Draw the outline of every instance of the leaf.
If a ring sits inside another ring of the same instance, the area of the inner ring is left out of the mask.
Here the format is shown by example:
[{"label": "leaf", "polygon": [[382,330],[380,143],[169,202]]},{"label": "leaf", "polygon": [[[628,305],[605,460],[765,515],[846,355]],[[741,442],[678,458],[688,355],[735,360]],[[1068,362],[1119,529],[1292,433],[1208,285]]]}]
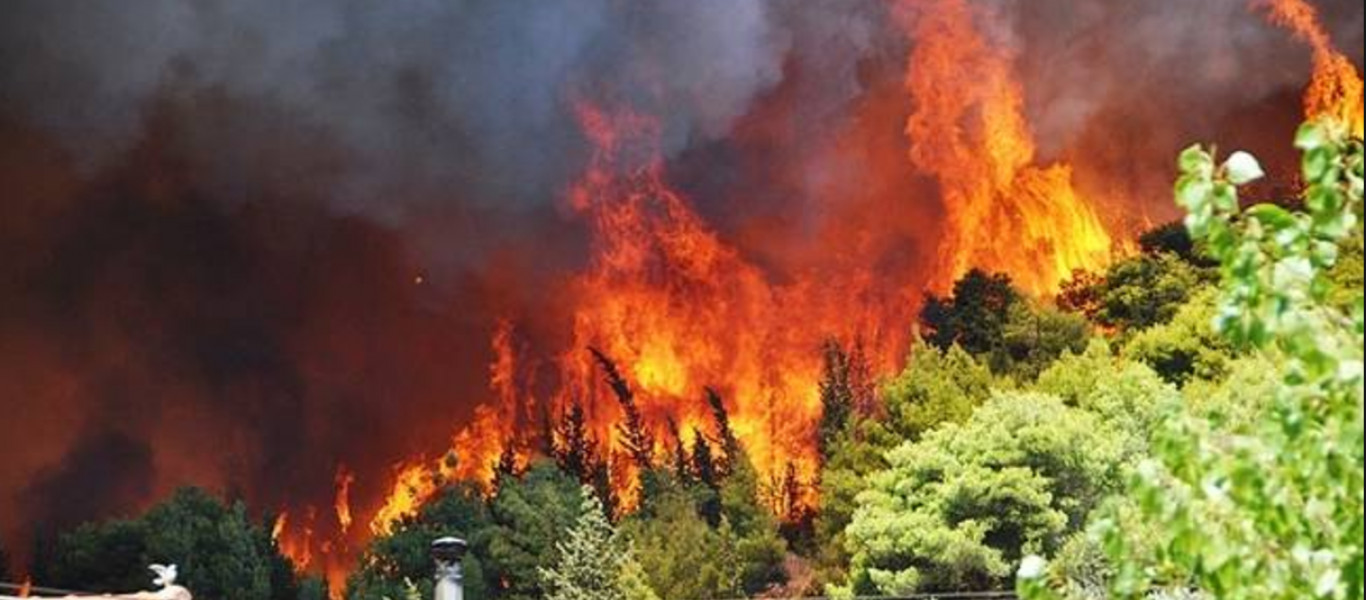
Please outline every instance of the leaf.
[{"label": "leaf", "polygon": [[1309,151],[1323,146],[1327,141],[1328,137],[1326,132],[1320,123],[1311,121],[1303,124],[1298,130],[1295,137],[1295,147],[1303,151]]},{"label": "leaf", "polygon": [[1306,152],[1303,161],[1303,173],[1306,180],[1312,182],[1321,182],[1332,168],[1336,157],[1334,151],[1327,147],[1318,147]]},{"label": "leaf", "polygon": [[1248,210],[1248,214],[1275,230],[1279,230],[1293,227],[1296,223],[1294,216],[1286,209],[1277,205],[1264,203],[1252,207]]},{"label": "leaf", "polygon": [[1198,144],[1189,147],[1181,153],[1178,160],[1179,168],[1183,173],[1201,175],[1208,177],[1213,174],[1214,166],[1213,158]]}]

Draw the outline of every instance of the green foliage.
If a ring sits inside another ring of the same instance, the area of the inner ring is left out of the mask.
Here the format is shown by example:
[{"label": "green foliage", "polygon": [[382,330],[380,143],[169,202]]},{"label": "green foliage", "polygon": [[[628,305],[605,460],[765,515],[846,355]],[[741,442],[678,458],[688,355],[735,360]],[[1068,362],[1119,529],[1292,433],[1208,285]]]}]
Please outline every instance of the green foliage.
[{"label": "green foliage", "polygon": [[1013,304],[1009,312],[1009,318],[1001,332],[1001,347],[990,358],[992,370],[997,373],[1009,374],[1022,381],[1031,381],[1057,359],[1067,353],[1077,353],[1085,350],[1090,334],[1090,324],[1080,315],[1061,311],[1049,306],[1036,306],[1031,302],[1022,300]]},{"label": "green foliage", "polygon": [[[1171,254],[1193,264],[1200,264],[1209,260],[1204,255],[1203,251],[1197,248],[1195,242],[1181,221],[1173,221],[1152,228],[1140,234],[1138,238],[1138,244],[1143,253],[1152,255]],[[1203,266],[1213,266],[1207,264]]]},{"label": "green foliage", "polygon": [[943,350],[917,343],[904,371],[884,384],[882,392],[887,413],[884,426],[896,441],[915,440],[937,425],[948,422],[959,423],[966,421],[975,409],[990,396],[994,380],[989,370],[961,348],[953,346]]},{"label": "green foliage", "polygon": [[1211,289],[1198,294],[1179,309],[1170,321],[1136,333],[1123,348],[1124,355],[1147,365],[1161,375],[1163,379],[1177,385],[1184,385],[1193,380],[1218,380],[1225,375],[1229,363],[1236,355],[1235,349],[1227,340],[1212,330],[1210,325],[1216,313],[1215,296]]},{"label": "green foliage", "polygon": [[1069,407],[1056,397],[1033,393],[1004,393],[980,408],[965,425],[948,424],[927,434],[920,442],[903,444],[887,455],[891,468],[873,475],[869,489],[858,496],[858,508],[845,534],[853,557],[850,585],[844,592],[898,594],[914,592],[997,588],[1005,582],[1012,566],[1024,553],[1056,550],[1098,501],[1113,487],[1123,452],[1116,433],[1095,414]]},{"label": "green foliage", "polygon": [[1219,380],[1195,380],[1183,388],[1186,409],[1194,417],[1208,419],[1213,427],[1228,433],[1246,433],[1259,422],[1277,394],[1286,374],[1284,370],[1284,359],[1270,352],[1260,352],[1247,354],[1229,363],[1227,376]]},{"label": "green foliage", "polygon": [[1149,435],[1163,412],[1180,402],[1178,392],[1142,363],[1113,356],[1107,344],[1101,340],[1094,340],[1083,354],[1064,356],[1041,375],[1033,389],[1061,398],[1067,405],[1094,413],[1123,438],[1126,454],[1132,456],[1146,452]]},{"label": "green foliage", "polygon": [[[1249,377],[1242,368],[1234,376],[1259,384],[1245,391],[1229,387],[1228,398],[1173,415],[1155,432],[1152,457],[1133,470],[1126,500],[1115,502],[1094,527],[1114,569],[1108,587],[1114,597],[1135,598],[1168,586],[1197,589],[1217,598],[1278,600],[1296,598],[1360,599],[1363,594],[1363,327],[1361,290],[1354,291],[1345,313],[1334,300],[1331,273],[1344,240],[1361,233],[1363,146],[1334,121],[1305,124],[1295,142],[1304,153],[1305,213],[1267,204],[1241,210],[1236,188],[1260,176],[1261,169],[1250,155],[1236,153],[1220,166],[1211,154],[1196,146],[1182,154],[1176,200],[1189,212],[1185,225],[1219,262],[1222,279],[1215,328],[1233,342],[1266,352],[1280,364],[1274,383]],[[1038,600],[1059,597],[1043,569],[1032,559],[1020,574],[1019,588],[1024,597]],[[1240,398],[1265,404],[1259,416],[1243,418],[1225,405]],[[1136,520],[1150,524],[1142,535],[1126,525]],[[1269,398],[1244,396],[1260,392]]]},{"label": "green foliage", "polygon": [[180,575],[178,582],[193,590],[198,598],[261,600],[286,597],[289,590],[272,590],[272,559],[279,559],[267,532],[251,523],[242,504],[227,505],[199,488],[184,488],[139,518],[87,524],[59,537],[49,556],[38,557],[45,562],[46,584],[56,587],[121,592],[149,588],[152,577],[146,566],[154,563],[177,564]]},{"label": "green foliage", "polygon": [[146,528],[142,520],[113,520],[102,523],[88,523],[58,537],[56,544],[48,551],[52,554],[36,558],[42,563],[43,581],[54,587],[94,590],[129,591],[148,588],[150,580]]},{"label": "green foliage", "polygon": [[822,461],[827,460],[832,452],[832,446],[847,427],[851,419],[866,413],[871,409],[875,399],[875,384],[872,378],[871,369],[863,352],[861,343],[854,343],[848,351],[836,341],[830,340],[823,347],[823,374],[818,386],[823,413],[818,428],[818,450]]},{"label": "green foliage", "polygon": [[565,529],[579,517],[581,508],[580,482],[548,462],[538,462],[521,478],[504,488],[492,501],[489,508],[492,524],[481,538],[481,547],[485,549],[487,560],[486,568],[488,581],[498,583],[493,597],[520,600],[536,600],[545,596],[537,569],[552,563],[556,555],[555,543],[563,537]]},{"label": "green foliage", "polygon": [[1203,286],[1210,282],[1211,274],[1208,270],[1198,267],[1174,254],[1162,253],[1158,254],[1143,254],[1114,263],[1106,272],[1103,285],[1098,292],[1100,308],[1096,315],[1097,321],[1106,326],[1126,331],[1141,330],[1171,320],[1185,303]]},{"label": "green foliage", "polygon": [[[399,523],[389,535],[377,537],[371,541],[360,562],[360,568],[349,576],[345,597],[355,600],[371,600],[404,598],[408,582],[414,582],[420,595],[431,598],[433,564],[429,554],[431,541],[439,537],[454,535],[469,540],[473,546],[464,561],[464,585],[467,595],[476,598],[490,597],[485,567],[491,518],[476,488],[468,484],[457,484],[446,488],[433,500],[424,505],[416,518]],[[316,592],[303,585],[300,594]]]},{"label": "green foliage", "polygon": [[748,457],[742,453],[733,460],[734,468],[720,488],[720,499],[725,526],[729,527],[734,544],[734,554],[740,566],[740,588],[747,594],[755,594],[786,582],[787,578],[783,563],[787,552],[787,543],[779,534],[779,524],[771,512],[759,503],[760,492],[758,474]]},{"label": "green foliage", "polygon": [[582,502],[576,523],[565,532],[564,539],[556,544],[556,560],[550,568],[540,568],[539,573],[546,591],[545,600],[633,600],[653,597],[647,588],[642,589],[636,574],[640,571],[631,551],[608,520],[601,503],[590,488],[584,487],[581,492]]},{"label": "green foliage", "polygon": [[329,598],[327,581],[322,576],[306,576],[299,579],[297,596],[298,600],[326,600]]},{"label": "green foliage", "polygon": [[[788,547],[778,531],[778,522],[770,510],[759,503],[760,489],[758,474],[743,449],[736,446],[727,474],[714,490],[695,480],[691,483],[681,482],[660,471],[654,476],[650,503],[628,518],[623,529],[636,545],[645,577],[660,594],[669,597],[731,597],[741,594],[756,594],[786,582],[784,562]],[[715,524],[707,517],[710,510],[719,510]],[[675,596],[686,590],[699,596]],[[699,570],[689,568],[695,565],[706,567]]]},{"label": "green foliage", "polygon": [[[816,516],[814,529],[819,569],[818,577],[821,582],[834,583],[845,579],[847,566],[851,557],[846,549],[845,531],[857,506],[856,496],[867,488],[868,476],[887,467],[883,453],[894,444],[884,441],[879,443],[870,441],[870,431],[875,430],[890,438],[880,423],[872,419],[848,424],[846,429],[835,441],[830,456],[822,466],[820,509]],[[937,350],[920,350],[937,354]]]},{"label": "green foliage", "polygon": [[1009,318],[1010,308],[1021,297],[1011,284],[1009,277],[1003,274],[989,274],[974,268],[955,283],[952,295],[946,298],[928,296],[920,316],[921,325],[924,329],[926,341],[942,349],[957,345],[974,355],[990,354],[999,347],[1003,330]]},{"label": "green foliage", "polygon": [[656,500],[653,514],[647,518],[631,517],[623,524],[623,530],[636,548],[640,564],[651,587],[666,598],[723,598],[739,596],[741,574],[733,549],[729,524],[723,523],[719,529],[713,529],[698,514],[692,498],[684,489],[675,488],[660,495]]},{"label": "green foliage", "polygon": [[1351,310],[1351,304],[1354,299],[1366,285],[1366,258],[1363,246],[1364,235],[1359,228],[1353,235],[1339,245],[1339,258],[1328,273],[1328,278],[1333,288],[1330,301],[1333,306],[1345,311]]},{"label": "green foliage", "polygon": [[827,582],[842,581],[851,556],[847,548],[845,531],[854,514],[858,494],[867,489],[870,475],[887,467],[885,453],[905,441],[919,439],[927,432],[944,423],[966,422],[975,409],[991,396],[994,379],[989,369],[956,345],[944,351],[930,345],[917,343],[913,348],[905,369],[882,386],[883,414],[850,422],[833,442],[830,455],[821,470],[821,506],[814,525],[822,579]]}]

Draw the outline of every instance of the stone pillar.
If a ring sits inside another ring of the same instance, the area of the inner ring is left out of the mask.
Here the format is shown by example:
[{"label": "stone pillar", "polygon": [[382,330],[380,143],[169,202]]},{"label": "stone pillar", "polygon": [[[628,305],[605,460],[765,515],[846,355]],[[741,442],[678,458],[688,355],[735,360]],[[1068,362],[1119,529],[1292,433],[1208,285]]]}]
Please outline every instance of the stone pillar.
[{"label": "stone pillar", "polygon": [[436,564],[435,600],[464,600],[462,585],[462,561],[468,545],[465,540],[453,537],[443,537],[432,541],[430,552]]}]

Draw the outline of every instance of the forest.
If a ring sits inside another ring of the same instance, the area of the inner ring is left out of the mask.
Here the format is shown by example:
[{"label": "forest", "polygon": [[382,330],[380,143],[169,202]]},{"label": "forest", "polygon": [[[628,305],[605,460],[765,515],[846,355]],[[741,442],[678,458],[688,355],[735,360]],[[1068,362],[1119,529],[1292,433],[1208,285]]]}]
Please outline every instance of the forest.
[{"label": "forest", "polygon": [[710,421],[656,440],[635,408],[631,386],[606,354],[589,348],[625,413],[616,435],[637,469],[633,503],[624,503],[581,406],[544,425],[543,445],[528,462],[507,450],[494,467],[492,487],[451,479],[418,512],[371,541],[341,590],[297,569],[272,536],[273,515],[198,488],[185,488],[141,515],[37,533],[28,565],[8,564],[0,549],[0,581],[24,575],[58,589],[139,590],[150,562],[177,562],[195,596],[211,600],[425,599],[433,592],[428,544],[440,535],[460,535],[472,544],[464,566],[467,599],[611,600],[901,596],[918,593],[1013,590],[1032,600],[1123,598],[1362,598],[1363,581],[1363,328],[1362,141],[1330,119],[1304,124],[1294,141],[1303,158],[1297,198],[1255,198],[1239,192],[1265,175],[1256,159],[1240,151],[1224,157],[1197,145],[1180,155],[1175,197],[1187,218],[1143,233],[1133,253],[1100,272],[1076,272],[1055,298],[1041,299],[1019,291],[1006,274],[969,270],[946,295],[925,298],[905,366],[894,377],[875,379],[857,341],[823,346],[818,480],[762,477],[731,424],[726,399],[710,389],[704,399]]}]

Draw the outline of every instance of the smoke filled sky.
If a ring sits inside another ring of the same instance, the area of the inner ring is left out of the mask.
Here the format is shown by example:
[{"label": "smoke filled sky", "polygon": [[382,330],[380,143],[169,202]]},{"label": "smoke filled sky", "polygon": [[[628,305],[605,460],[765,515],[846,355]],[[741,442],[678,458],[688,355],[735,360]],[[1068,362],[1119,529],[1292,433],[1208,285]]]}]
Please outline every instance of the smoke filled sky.
[{"label": "smoke filled sky", "polygon": [[[623,106],[658,119],[666,175],[722,239],[775,283],[863,264],[901,288],[925,283],[943,211],[934,181],[907,162],[905,74],[909,40],[881,0],[403,0],[377,3],[357,0],[10,0],[0,26],[0,538],[14,545],[33,531],[136,510],[178,484],[202,484],[248,499],[260,510],[328,502],[339,464],[358,474],[355,496],[374,501],[394,460],[440,449],[489,392],[490,333],[500,318],[514,321],[530,356],[553,357],[569,339],[564,293],[591,253],[588,229],[563,196],[592,158],[572,106],[583,101]],[[981,0],[978,27],[1013,61],[1042,158],[1072,160],[1077,184],[1117,232],[1174,217],[1167,192],[1176,151],[1201,139],[1254,150],[1281,167],[1310,67],[1309,50],[1239,0]],[[1335,43],[1361,67],[1364,7],[1354,0],[1318,0]]]}]

